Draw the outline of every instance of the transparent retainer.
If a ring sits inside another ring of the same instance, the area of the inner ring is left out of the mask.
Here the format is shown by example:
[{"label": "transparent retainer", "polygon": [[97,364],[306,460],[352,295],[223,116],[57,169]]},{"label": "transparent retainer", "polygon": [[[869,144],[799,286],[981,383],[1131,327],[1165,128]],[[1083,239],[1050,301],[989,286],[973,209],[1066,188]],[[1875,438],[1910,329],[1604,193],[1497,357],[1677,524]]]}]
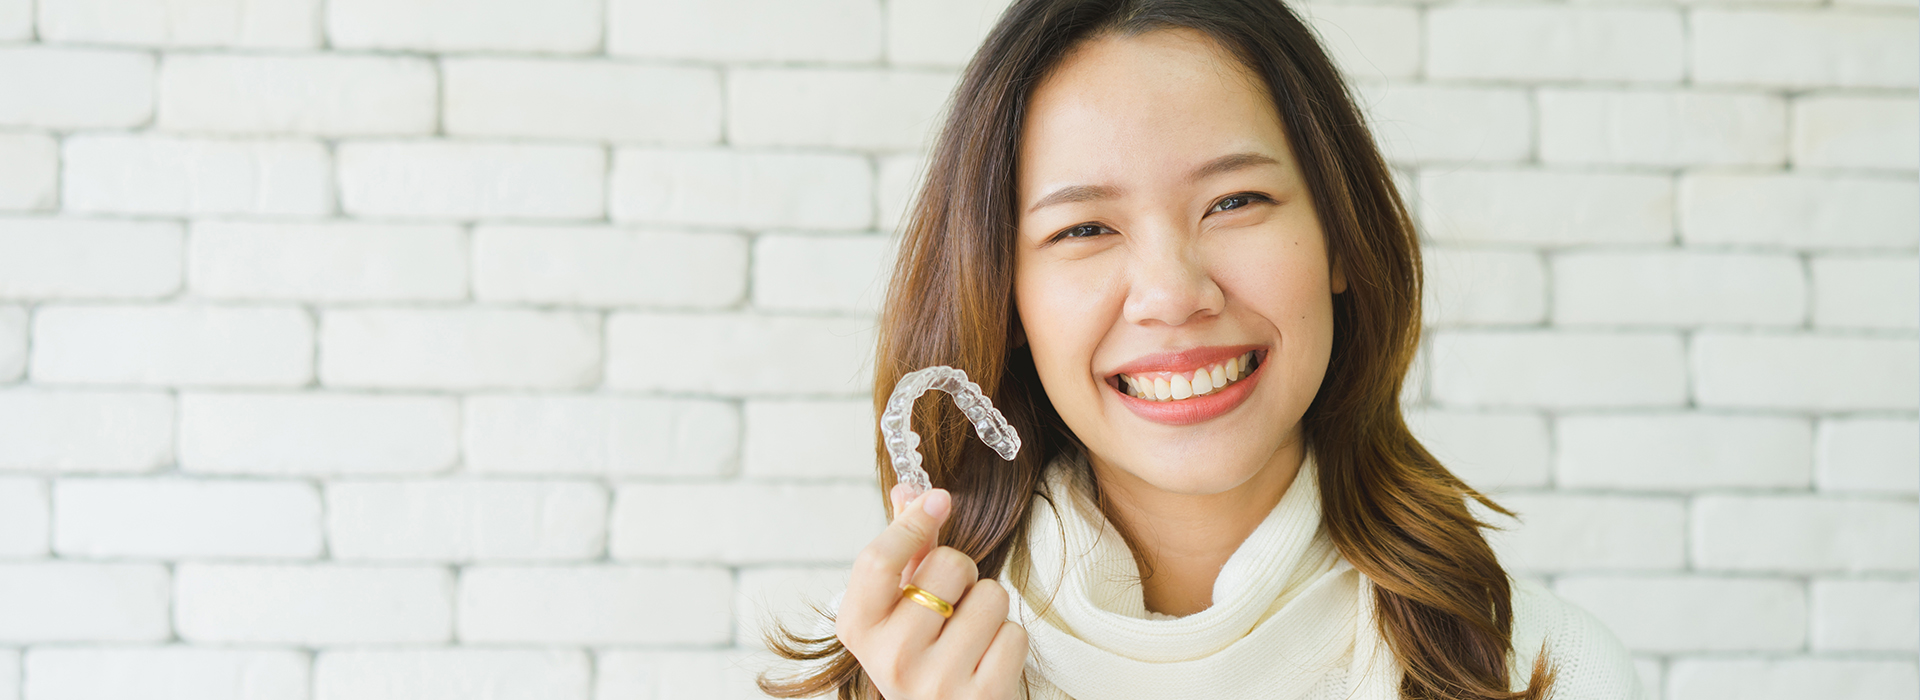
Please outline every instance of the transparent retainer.
[{"label": "transparent retainer", "polygon": [[932,366],[909,373],[898,381],[880,418],[880,429],[899,482],[911,486],[910,500],[929,490],[931,485],[919,452],[920,437],[911,428],[911,417],[914,402],[932,388],[947,392],[974,428],[980,439],[1004,460],[1012,461],[1022,445],[1017,433],[975,383],[969,381],[964,371],[948,366]]}]

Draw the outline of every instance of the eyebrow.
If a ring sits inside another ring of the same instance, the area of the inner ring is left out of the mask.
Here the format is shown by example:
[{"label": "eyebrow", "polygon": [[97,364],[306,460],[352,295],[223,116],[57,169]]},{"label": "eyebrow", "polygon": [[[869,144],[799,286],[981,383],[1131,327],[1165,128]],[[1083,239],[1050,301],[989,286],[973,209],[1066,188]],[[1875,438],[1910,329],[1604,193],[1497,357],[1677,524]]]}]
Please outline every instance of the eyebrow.
[{"label": "eyebrow", "polygon": [[[1028,209],[1028,213],[1059,204],[1087,202],[1116,197],[1120,192],[1119,188],[1103,185],[1070,185],[1056,190],[1043,197]],[[1198,181],[1222,174],[1260,165],[1276,165],[1279,161],[1261,153],[1247,152],[1218,157],[1194,169],[1189,176],[1189,181]]]}]

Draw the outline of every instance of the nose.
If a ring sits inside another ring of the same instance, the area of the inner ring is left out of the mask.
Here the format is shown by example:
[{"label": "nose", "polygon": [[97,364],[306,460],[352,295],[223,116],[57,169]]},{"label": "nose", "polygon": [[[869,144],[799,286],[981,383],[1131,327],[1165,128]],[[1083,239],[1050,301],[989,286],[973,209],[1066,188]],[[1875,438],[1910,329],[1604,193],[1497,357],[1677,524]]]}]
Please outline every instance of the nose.
[{"label": "nose", "polygon": [[1161,324],[1176,326],[1220,314],[1224,305],[1224,294],[1209,272],[1205,258],[1189,236],[1183,235],[1135,236],[1149,245],[1135,246],[1129,262],[1129,288],[1123,311],[1127,322],[1138,324]]}]

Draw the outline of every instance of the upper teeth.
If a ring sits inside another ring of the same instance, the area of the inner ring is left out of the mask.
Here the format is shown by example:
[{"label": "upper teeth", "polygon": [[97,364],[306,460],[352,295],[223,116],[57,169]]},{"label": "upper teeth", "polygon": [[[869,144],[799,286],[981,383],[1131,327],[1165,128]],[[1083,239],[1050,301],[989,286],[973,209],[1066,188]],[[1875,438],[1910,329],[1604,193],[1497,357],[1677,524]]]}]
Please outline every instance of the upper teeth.
[{"label": "upper teeth", "polygon": [[1240,379],[1251,371],[1255,356],[1251,351],[1240,356],[1186,373],[1170,373],[1162,372],[1119,375],[1122,387],[1129,395],[1144,399],[1158,401],[1179,400],[1215,392]]}]

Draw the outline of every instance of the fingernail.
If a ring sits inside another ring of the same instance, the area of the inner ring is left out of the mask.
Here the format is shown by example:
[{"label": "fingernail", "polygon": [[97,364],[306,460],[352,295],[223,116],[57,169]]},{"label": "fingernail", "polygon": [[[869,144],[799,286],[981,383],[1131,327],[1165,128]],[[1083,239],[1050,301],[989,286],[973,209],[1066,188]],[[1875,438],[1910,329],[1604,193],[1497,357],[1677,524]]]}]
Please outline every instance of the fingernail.
[{"label": "fingernail", "polygon": [[950,495],[944,490],[937,489],[929,492],[922,499],[922,509],[931,516],[938,518],[946,515],[951,505]]}]

